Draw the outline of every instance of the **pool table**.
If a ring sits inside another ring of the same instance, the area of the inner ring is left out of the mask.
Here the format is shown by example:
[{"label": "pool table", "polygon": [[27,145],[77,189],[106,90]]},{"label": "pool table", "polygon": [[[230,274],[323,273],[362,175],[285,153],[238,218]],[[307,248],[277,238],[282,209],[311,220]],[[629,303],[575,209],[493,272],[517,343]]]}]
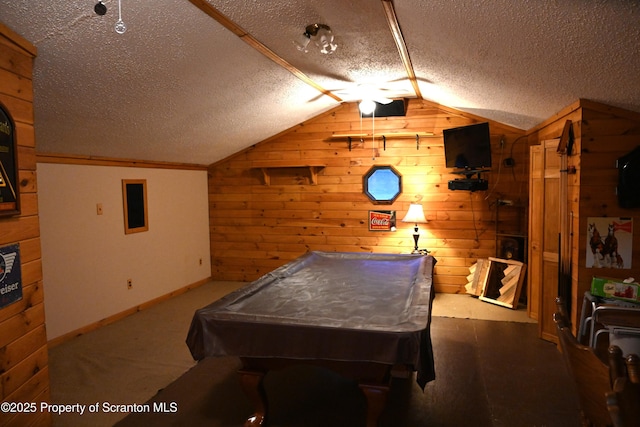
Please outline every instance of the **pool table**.
[{"label": "pool table", "polygon": [[416,380],[422,388],[435,377],[430,329],[433,294],[432,277],[436,261],[431,255],[413,254],[377,254],[314,251],[306,254],[265,275],[259,279],[195,312],[187,338],[187,344],[194,359],[230,355],[240,357],[243,366],[239,372],[242,388],[255,405],[256,413],[246,421],[245,426],[265,426],[269,415],[262,381],[267,372],[296,364],[311,364],[325,367],[357,381],[367,400],[367,427],[374,427],[384,407],[392,373],[417,371]]}]

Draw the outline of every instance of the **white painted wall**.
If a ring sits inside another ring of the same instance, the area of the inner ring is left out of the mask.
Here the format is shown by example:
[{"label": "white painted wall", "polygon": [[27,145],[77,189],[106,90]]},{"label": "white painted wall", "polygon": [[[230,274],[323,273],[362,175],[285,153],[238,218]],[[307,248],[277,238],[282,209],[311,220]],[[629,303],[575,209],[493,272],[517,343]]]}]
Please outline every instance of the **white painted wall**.
[{"label": "white painted wall", "polygon": [[[37,174],[47,334],[49,340],[91,324],[188,285],[210,277],[210,260],[207,173],[203,171],[37,163]],[[121,179],[147,179],[147,191],[149,231],[125,235]],[[102,203],[103,215],[97,215],[97,203]],[[133,289],[127,289],[127,279],[132,279]]]}]

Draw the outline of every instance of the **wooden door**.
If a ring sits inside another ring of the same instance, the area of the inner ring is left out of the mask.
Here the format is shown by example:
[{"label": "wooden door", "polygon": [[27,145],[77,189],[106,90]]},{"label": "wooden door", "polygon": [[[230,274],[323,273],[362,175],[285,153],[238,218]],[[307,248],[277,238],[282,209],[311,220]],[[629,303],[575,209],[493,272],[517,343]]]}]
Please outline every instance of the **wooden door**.
[{"label": "wooden door", "polygon": [[557,339],[553,317],[555,310],[555,299],[558,295],[559,249],[560,215],[560,176],[561,156],[557,152],[558,140],[544,141],[541,145],[531,147],[530,151],[529,238],[528,262],[529,268],[528,275],[529,281],[528,286],[529,316],[538,320],[539,337],[557,343]]},{"label": "wooden door", "polygon": [[544,148],[541,144],[530,147],[529,219],[528,230],[528,269],[527,298],[528,304],[527,308],[529,317],[537,320],[539,317],[538,312],[539,308],[542,267],[542,234],[543,226],[542,220],[543,206],[540,205],[544,195]]}]

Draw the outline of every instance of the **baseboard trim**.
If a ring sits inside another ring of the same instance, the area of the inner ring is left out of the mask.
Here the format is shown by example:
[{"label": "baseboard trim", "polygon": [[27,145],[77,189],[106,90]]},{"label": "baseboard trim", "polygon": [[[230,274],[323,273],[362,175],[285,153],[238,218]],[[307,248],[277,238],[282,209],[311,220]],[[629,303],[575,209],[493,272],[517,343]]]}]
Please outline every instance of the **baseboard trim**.
[{"label": "baseboard trim", "polygon": [[55,338],[48,341],[48,348],[53,348],[76,337],[83,335],[115,322],[136,313],[151,307],[159,303],[170,299],[185,293],[191,290],[200,287],[213,279],[210,277],[193,283],[143,303],[136,306],[75,330]]}]

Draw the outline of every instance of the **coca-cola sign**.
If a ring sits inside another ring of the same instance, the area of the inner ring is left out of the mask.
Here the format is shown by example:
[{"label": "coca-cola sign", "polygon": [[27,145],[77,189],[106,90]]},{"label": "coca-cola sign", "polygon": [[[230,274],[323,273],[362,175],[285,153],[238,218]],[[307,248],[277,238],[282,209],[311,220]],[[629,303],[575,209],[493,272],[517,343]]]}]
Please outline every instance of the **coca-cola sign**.
[{"label": "coca-cola sign", "polygon": [[395,230],[396,222],[395,211],[369,211],[369,231],[391,231]]}]

